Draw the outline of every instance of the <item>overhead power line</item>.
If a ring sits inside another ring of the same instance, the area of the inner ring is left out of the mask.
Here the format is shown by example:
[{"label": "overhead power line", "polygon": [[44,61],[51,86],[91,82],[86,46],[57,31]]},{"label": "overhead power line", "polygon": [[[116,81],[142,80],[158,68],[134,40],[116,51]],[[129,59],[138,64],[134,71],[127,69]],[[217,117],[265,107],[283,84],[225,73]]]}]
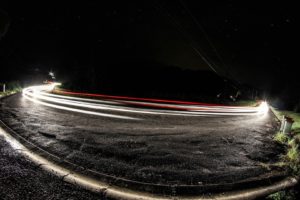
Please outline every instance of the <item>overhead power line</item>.
[{"label": "overhead power line", "polygon": [[158,5],[155,6],[157,10],[158,10],[161,12],[165,12],[167,16],[170,21],[184,37],[188,40],[187,44],[192,48],[197,55],[201,57],[201,58],[208,66],[208,67],[218,75],[220,75],[218,71],[216,69],[216,64],[207,57],[209,56],[205,56],[203,52],[200,50],[199,50],[200,48],[195,46],[196,42],[190,36],[176,19],[167,11],[163,9],[159,2],[158,1]]},{"label": "overhead power line", "polygon": [[224,67],[226,69],[224,69],[226,74],[229,75],[229,68],[225,63],[222,57],[218,51],[214,44],[211,40],[204,28],[199,21],[193,14],[189,8],[184,1],[185,0],[178,0],[183,7],[187,12],[192,19],[193,21],[203,34],[208,43]]}]

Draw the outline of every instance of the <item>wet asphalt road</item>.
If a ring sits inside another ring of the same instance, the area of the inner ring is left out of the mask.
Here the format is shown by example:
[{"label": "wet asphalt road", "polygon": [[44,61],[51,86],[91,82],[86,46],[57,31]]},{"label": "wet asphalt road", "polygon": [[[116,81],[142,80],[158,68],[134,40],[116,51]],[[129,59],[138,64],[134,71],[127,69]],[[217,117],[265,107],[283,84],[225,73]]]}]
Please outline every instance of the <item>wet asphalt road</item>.
[{"label": "wet asphalt road", "polygon": [[[19,94],[2,100],[0,118],[19,134],[50,152],[72,162],[93,170],[103,173],[132,180],[150,183],[169,184],[180,184],[195,185],[211,183],[230,183],[264,175],[272,169],[264,166],[277,162],[282,150],[272,139],[277,124],[271,112],[264,117],[254,116],[215,117],[191,116],[174,116],[131,113],[125,113],[128,117],[138,118],[143,120],[116,119],[77,113],[59,110],[34,103],[25,99]],[[120,111],[102,111],[108,114],[125,115]]]},{"label": "wet asphalt road", "polygon": [[96,194],[75,186],[71,184],[65,182],[61,179],[44,171],[36,166],[36,165],[23,157],[17,152],[7,143],[0,136],[0,200],[38,200],[42,199],[47,200],[58,200],[65,199],[80,200],[84,199],[91,200],[102,199],[101,194]]}]

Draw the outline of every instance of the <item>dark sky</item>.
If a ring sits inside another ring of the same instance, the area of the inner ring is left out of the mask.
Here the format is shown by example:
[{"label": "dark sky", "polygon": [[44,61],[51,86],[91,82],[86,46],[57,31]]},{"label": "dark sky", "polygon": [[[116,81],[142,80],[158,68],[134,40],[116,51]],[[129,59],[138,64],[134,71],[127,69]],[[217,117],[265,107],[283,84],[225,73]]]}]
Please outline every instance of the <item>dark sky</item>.
[{"label": "dark sky", "polygon": [[270,90],[283,89],[287,87],[298,85],[296,70],[296,11],[297,5],[287,1],[282,1],[278,3],[274,1],[236,1],[226,0],[222,1],[160,0],[152,1],[106,1],[72,1],[61,3],[63,1],[39,1],[35,2],[25,1],[1,1],[0,5],[1,11],[2,24],[10,18],[9,28],[4,36],[5,29],[1,28],[0,52],[1,66],[10,66],[14,74],[16,68],[20,70],[51,70],[70,69],[76,65],[87,66],[96,65],[100,68],[103,63],[114,62],[123,62],[135,60],[157,61],[169,65],[177,66],[186,69],[215,70],[218,74],[232,78],[244,83],[250,84]]}]

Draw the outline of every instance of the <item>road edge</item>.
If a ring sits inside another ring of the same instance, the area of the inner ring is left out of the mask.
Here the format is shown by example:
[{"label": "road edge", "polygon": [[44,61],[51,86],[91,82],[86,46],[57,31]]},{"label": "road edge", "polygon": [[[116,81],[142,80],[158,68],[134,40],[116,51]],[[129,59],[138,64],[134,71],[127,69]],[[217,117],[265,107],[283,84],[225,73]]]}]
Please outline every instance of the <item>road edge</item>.
[{"label": "road edge", "polygon": [[292,187],[298,183],[299,178],[295,177],[288,177],[271,185],[267,186],[263,186],[255,188],[232,192],[226,193],[217,194],[208,196],[164,196],[156,195],[144,192],[140,192],[114,186],[108,184],[98,180],[79,173],[71,169],[68,169],[63,166],[53,162],[42,156],[38,154],[26,147],[5,130],[1,124],[0,129],[0,134],[11,146],[13,148],[18,152],[30,160],[44,170],[61,178],[62,180],[70,183],[84,188],[91,191],[101,193],[105,196],[113,199],[144,200],[162,200],[167,199],[206,200],[212,199],[219,200],[227,200],[250,199],[254,199],[260,197],[267,196],[267,195],[287,188]]}]

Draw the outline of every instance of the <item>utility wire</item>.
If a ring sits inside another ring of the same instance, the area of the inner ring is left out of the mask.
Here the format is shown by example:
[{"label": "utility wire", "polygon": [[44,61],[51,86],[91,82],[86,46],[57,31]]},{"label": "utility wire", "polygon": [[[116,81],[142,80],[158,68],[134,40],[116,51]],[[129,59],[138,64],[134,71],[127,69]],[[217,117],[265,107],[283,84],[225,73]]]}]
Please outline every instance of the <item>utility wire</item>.
[{"label": "utility wire", "polygon": [[[212,63],[214,62],[210,61],[209,60],[209,59],[205,57],[203,53],[197,49],[200,49],[196,47],[193,44],[197,43],[190,37],[189,40],[190,40],[187,44],[194,50],[209,67],[212,70],[218,75],[220,75],[215,68]],[[171,16],[166,10],[163,10],[163,9],[159,2],[157,3],[160,5],[155,6],[157,10],[158,10],[162,12],[164,11],[173,24],[181,34],[185,36],[186,40],[189,36],[189,35],[180,24],[181,23],[178,23],[176,19]]]},{"label": "utility wire", "polygon": [[183,0],[178,0],[183,7],[188,13],[194,22],[203,34],[205,38],[208,42],[208,43],[216,54],[219,59],[225,68],[225,73],[229,74],[229,69],[227,65],[225,63],[222,57],[213,43],[209,37],[207,33],[204,28],[193,14],[186,4]]}]

